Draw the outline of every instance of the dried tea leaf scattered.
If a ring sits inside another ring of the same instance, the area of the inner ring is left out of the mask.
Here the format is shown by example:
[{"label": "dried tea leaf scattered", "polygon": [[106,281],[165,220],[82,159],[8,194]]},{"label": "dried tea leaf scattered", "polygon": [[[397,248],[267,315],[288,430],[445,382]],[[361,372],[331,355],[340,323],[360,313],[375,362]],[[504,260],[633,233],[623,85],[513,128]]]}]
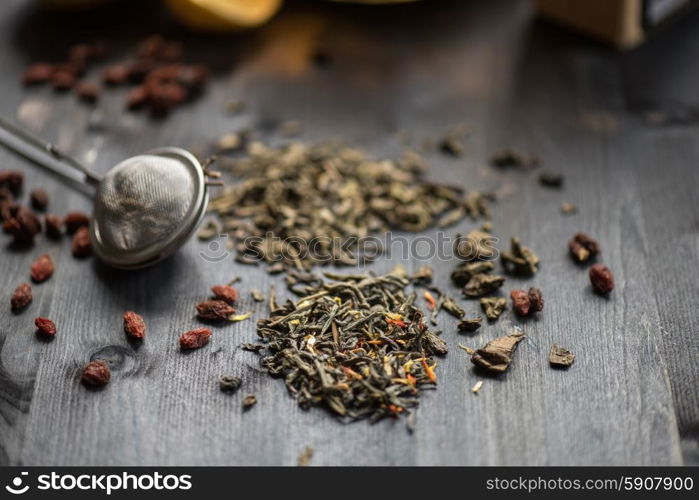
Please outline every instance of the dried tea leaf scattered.
[{"label": "dried tea leaf scattered", "polygon": [[569,367],[573,363],[575,359],[575,355],[569,350],[554,343],[550,351],[549,356],[549,362],[552,367],[561,367],[565,368]]},{"label": "dried tea leaf scattered", "polygon": [[244,411],[247,411],[257,404],[257,399],[255,395],[250,394],[246,396],[243,400],[242,405]]},{"label": "dried tea leaf scattered", "polygon": [[54,265],[50,255],[44,254],[40,256],[32,263],[30,272],[32,280],[36,283],[41,283],[49,279],[53,275],[54,269]]},{"label": "dried tea leaf scattered", "polygon": [[470,298],[476,298],[493,292],[499,289],[503,284],[505,280],[504,277],[498,275],[482,274],[476,274],[469,280],[462,290],[463,295]]},{"label": "dried tea leaf scattered", "polygon": [[244,343],[240,345],[243,350],[254,352],[258,352],[265,349],[266,347],[265,345],[261,344],[248,343]]},{"label": "dried tea leaf scattered", "polygon": [[509,367],[512,362],[512,357],[516,349],[517,345],[524,337],[523,332],[516,332],[509,335],[497,338],[489,342],[482,348],[476,350],[471,357],[472,362],[477,366],[491,373],[496,374],[505,372]]},{"label": "dried tea leaf scattered", "polygon": [[479,382],[478,380],[474,386],[473,386],[471,390],[474,394],[478,394],[478,393],[481,389],[483,385],[483,381],[481,379]]},{"label": "dried tea leaf scattered", "polygon": [[489,320],[494,320],[498,319],[501,314],[505,311],[507,302],[504,297],[488,297],[480,299],[480,303],[483,310]]},{"label": "dried tea leaf scattered", "polygon": [[418,404],[421,390],[437,383],[434,355],[443,356],[448,350],[446,343],[435,333],[429,330],[422,311],[415,306],[416,293],[406,294],[407,279],[391,274],[376,276],[370,274],[350,275],[337,275],[326,273],[324,280],[310,287],[297,303],[289,301],[272,309],[270,317],[258,321],[257,333],[272,353],[260,361],[272,376],[283,377],[289,391],[301,407],[323,406],[340,417],[350,420],[369,418],[373,421],[406,413]]},{"label": "dried tea leaf scattered", "polygon": [[423,266],[413,273],[410,277],[410,281],[416,284],[423,285],[428,285],[432,282],[434,273],[432,266]]},{"label": "dried tea leaf scattered", "polygon": [[250,292],[251,296],[255,302],[264,302],[265,298],[264,294],[260,291],[256,289],[254,289]]},{"label": "dried tea leaf scattered", "polygon": [[466,262],[459,265],[451,274],[451,278],[455,285],[462,287],[466,285],[470,281],[473,276],[480,274],[486,274],[491,272],[494,268],[494,263],[491,261],[476,261],[472,262]]},{"label": "dried tea leaf scattered", "polygon": [[463,208],[465,214],[477,217],[486,213],[490,198],[485,195],[465,193],[458,187],[428,182],[424,177],[425,163],[416,153],[409,154],[398,160],[376,160],[360,150],[332,143],[308,144],[297,142],[274,148],[254,142],[249,144],[245,156],[231,159],[226,165],[239,180],[211,202],[210,209],[218,214],[226,232],[230,235],[237,253],[237,260],[247,263],[264,262],[286,269],[309,270],[316,265],[329,264],[352,265],[375,258],[382,249],[368,249],[358,243],[359,239],[392,229],[416,232],[435,226],[443,215],[455,209]]},{"label": "dried tea leaf scattered", "polygon": [[596,240],[584,233],[580,232],[575,234],[568,244],[571,257],[576,261],[581,263],[592,259],[600,253],[600,247]]},{"label": "dried tea leaf scattered", "polygon": [[37,317],[35,320],[36,331],[39,336],[45,339],[53,338],[56,334],[57,330],[56,326],[54,322],[48,318],[42,317]]},{"label": "dried tea leaf scattered", "polygon": [[560,209],[562,214],[567,215],[571,215],[577,213],[578,209],[577,208],[574,204],[568,202],[564,202],[563,204],[562,202]]},{"label": "dried tea leaf scattered", "polygon": [[146,325],[142,316],[132,311],[126,311],[123,315],[124,332],[130,339],[137,340],[143,340],[146,334]]},{"label": "dried tea leaf scattered", "polygon": [[242,383],[242,378],[233,375],[225,374],[219,377],[219,386],[221,391],[229,393],[234,393],[241,387]]},{"label": "dried tea leaf scattered", "polygon": [[473,332],[477,330],[481,327],[483,321],[483,317],[479,316],[472,318],[468,318],[461,320],[458,324],[458,331],[462,333],[469,333]]},{"label": "dried tea leaf scattered", "polygon": [[105,361],[97,360],[89,363],[83,367],[80,380],[85,385],[91,387],[100,387],[105,385],[111,380],[111,373],[108,365]]},{"label": "dried tea leaf scattered", "polygon": [[521,244],[519,238],[513,237],[511,240],[511,249],[501,252],[501,259],[506,270],[509,272],[528,276],[533,275],[538,271],[539,259],[531,249]]},{"label": "dried tea leaf scattered", "polygon": [[27,283],[22,283],[15,289],[11,297],[11,308],[13,312],[18,312],[24,309],[32,302],[33,298],[31,285]]},{"label": "dried tea leaf scattered", "polygon": [[193,329],[182,334],[179,339],[180,350],[191,350],[201,348],[209,342],[212,333],[210,329],[204,328]]},{"label": "dried tea leaf scattered", "polygon": [[475,351],[475,350],[467,346],[461,344],[456,345],[461,349],[465,351],[468,355],[472,355]]},{"label": "dried tea leaf scattered", "polygon": [[552,188],[558,188],[562,187],[564,182],[564,178],[562,174],[556,172],[548,171],[544,171],[539,176],[539,181],[541,185]]},{"label": "dried tea leaf scattered", "polygon": [[600,264],[594,264],[589,271],[589,275],[591,283],[595,291],[601,294],[607,294],[614,289],[614,277],[612,271],[607,266]]},{"label": "dried tea leaf scattered", "polygon": [[510,149],[506,149],[494,155],[491,159],[491,164],[498,167],[505,168],[530,168],[538,166],[540,162],[537,157],[526,155]]},{"label": "dried tea leaf scattered", "polygon": [[314,449],[307,446],[299,455],[297,459],[297,466],[302,467],[309,466],[312,460],[314,453]]},{"label": "dried tea leaf scattered", "polygon": [[472,230],[465,236],[457,235],[455,246],[455,252],[458,257],[465,261],[483,260],[486,261],[494,259],[496,255],[497,249],[495,244],[496,240],[494,236],[488,232],[477,230]]},{"label": "dried tea leaf scattered", "polygon": [[228,320],[232,322],[236,322],[243,321],[250,318],[252,316],[252,312],[246,312],[246,313],[235,315],[229,316]]}]

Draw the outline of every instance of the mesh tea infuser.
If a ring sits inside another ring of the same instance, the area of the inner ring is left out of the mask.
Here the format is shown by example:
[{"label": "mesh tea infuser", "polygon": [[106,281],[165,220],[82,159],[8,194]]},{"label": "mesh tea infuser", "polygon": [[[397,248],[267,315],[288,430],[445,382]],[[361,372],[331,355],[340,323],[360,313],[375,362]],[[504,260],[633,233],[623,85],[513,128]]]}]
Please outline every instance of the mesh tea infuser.
[{"label": "mesh tea infuser", "polygon": [[161,148],[125,159],[113,167],[103,176],[94,173],[75,159],[63,153],[53,145],[45,142],[0,117],[0,126],[14,141],[0,134],[0,141],[11,149],[59,175],[75,180],[62,171],[61,166],[67,166],[83,175],[81,180],[95,188],[93,214],[90,226],[90,234],[94,251],[101,260],[114,267],[129,269],[149,266],[174,253],[195,231],[206,210],[209,198],[207,177],[209,173],[192,154],[182,149],[173,147]]}]

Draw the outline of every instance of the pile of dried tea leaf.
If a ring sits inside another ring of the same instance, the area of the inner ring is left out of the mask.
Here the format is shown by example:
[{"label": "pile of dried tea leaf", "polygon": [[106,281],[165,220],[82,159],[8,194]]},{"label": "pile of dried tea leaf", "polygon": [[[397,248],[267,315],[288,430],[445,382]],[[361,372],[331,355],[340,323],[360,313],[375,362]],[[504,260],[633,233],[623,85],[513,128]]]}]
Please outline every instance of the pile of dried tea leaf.
[{"label": "pile of dried tea leaf", "polygon": [[409,280],[391,273],[383,276],[363,275],[326,275],[328,279],[306,290],[308,294],[296,303],[289,302],[272,310],[269,318],[259,320],[257,332],[272,354],[262,359],[262,363],[271,375],[283,377],[288,389],[296,398],[301,407],[324,406],[337,415],[349,420],[369,418],[373,421],[403,413],[417,405],[421,389],[435,385],[437,381],[433,356],[447,354],[447,344],[428,328],[422,313],[414,304],[416,293],[404,294]]},{"label": "pile of dried tea leaf", "polygon": [[[239,261],[248,262],[263,260],[276,265],[278,271],[292,267],[301,270],[308,270],[317,264],[332,262],[336,264],[354,265],[369,257],[359,249],[356,240],[391,229],[416,232],[435,226],[444,227],[457,222],[467,215],[477,217],[486,214],[489,197],[478,192],[464,193],[460,188],[428,182],[424,178],[426,165],[418,154],[409,153],[399,160],[375,160],[360,150],[332,143],[310,145],[296,142],[277,148],[270,148],[253,141],[244,157],[221,163],[221,168],[230,168],[239,181],[227,188],[211,202],[210,209],[220,216],[223,231],[231,235],[236,244]],[[215,235],[218,231],[206,231],[203,237]]]}]

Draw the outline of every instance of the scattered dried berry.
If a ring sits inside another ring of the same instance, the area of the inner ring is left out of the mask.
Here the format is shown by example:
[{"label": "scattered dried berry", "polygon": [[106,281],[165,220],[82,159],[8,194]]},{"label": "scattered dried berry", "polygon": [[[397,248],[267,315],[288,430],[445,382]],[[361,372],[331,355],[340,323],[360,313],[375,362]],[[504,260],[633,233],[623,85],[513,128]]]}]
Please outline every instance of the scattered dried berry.
[{"label": "scattered dried berry", "polygon": [[54,264],[49,254],[43,254],[34,261],[31,266],[31,278],[36,283],[40,283],[45,281],[51,277],[54,271]]},{"label": "scattered dried berry", "polygon": [[26,207],[22,206],[18,206],[10,212],[11,217],[4,222],[3,229],[8,233],[13,235],[15,244],[22,245],[29,245],[34,242],[34,238],[41,230],[41,223],[34,213]]},{"label": "scattered dried berry", "polygon": [[22,76],[21,81],[23,85],[27,86],[47,83],[51,78],[54,71],[54,67],[52,64],[44,63],[35,63],[26,68]]},{"label": "scattered dried berry", "polygon": [[464,333],[469,333],[473,332],[477,330],[481,327],[483,318],[480,316],[473,318],[469,318],[461,320],[458,324],[458,328],[459,332]]},{"label": "scattered dried berry", "polygon": [[40,211],[44,211],[47,207],[49,203],[49,197],[46,191],[40,188],[36,188],[31,191],[30,195],[30,199],[32,207],[36,210]]},{"label": "scattered dried berry", "polygon": [[251,394],[245,397],[242,404],[244,410],[246,411],[253,407],[257,402],[256,396]]},{"label": "scattered dried berry", "polygon": [[104,69],[102,74],[102,78],[105,84],[112,85],[119,85],[124,84],[128,82],[130,73],[128,65],[124,64],[113,64]]},{"label": "scattered dried berry", "polygon": [[99,85],[93,82],[82,81],[77,84],[75,88],[75,92],[79,99],[85,102],[92,103],[96,102],[99,98]]},{"label": "scattered dried berry", "polygon": [[16,312],[21,310],[27,307],[31,303],[33,298],[32,293],[31,285],[27,283],[21,283],[15,290],[11,298],[11,309]]},{"label": "scattered dried berry", "polygon": [[44,317],[37,317],[35,320],[35,325],[37,329],[37,334],[44,338],[53,338],[57,331],[55,323],[49,319]]},{"label": "scattered dried berry", "polygon": [[565,368],[569,367],[573,363],[575,359],[575,355],[569,350],[563,347],[558,346],[557,344],[553,344],[549,354],[549,362],[552,367],[560,367]]},{"label": "scattered dried berry", "polygon": [[236,310],[224,301],[220,300],[209,300],[196,305],[197,315],[199,319],[210,321],[220,321],[229,320],[230,317],[235,314]]},{"label": "scattered dried berry", "polygon": [[79,228],[73,237],[71,244],[71,252],[74,257],[79,258],[85,258],[92,254],[92,247],[88,228],[84,226]]},{"label": "scattered dried berry", "polygon": [[136,340],[141,340],[145,337],[146,331],[146,325],[144,319],[138,314],[132,311],[128,311],[123,314],[124,331],[129,338]]},{"label": "scattered dried berry", "polygon": [[503,297],[489,297],[485,298],[481,298],[480,303],[483,310],[489,320],[496,320],[503,313],[506,308],[507,300]]},{"label": "scattered dried berry", "polygon": [[601,264],[594,264],[589,271],[589,275],[592,285],[597,292],[602,294],[606,294],[612,291],[614,287],[614,278],[612,272],[608,267]]},{"label": "scattered dried berry", "polygon": [[45,232],[47,236],[54,239],[59,239],[62,235],[63,219],[55,215],[50,214],[46,214],[44,217]]},{"label": "scattered dried berry", "polygon": [[199,328],[184,333],[180,336],[179,341],[180,348],[183,350],[189,350],[201,348],[209,342],[212,333],[211,330],[204,328]]},{"label": "scattered dried berry", "polygon": [[600,251],[600,246],[596,241],[586,234],[579,232],[581,233],[576,233],[569,243],[569,251],[574,260],[578,262],[585,262],[596,256]]},{"label": "scattered dried berry", "polygon": [[22,189],[24,179],[24,175],[20,171],[4,170],[0,172],[0,188],[5,188],[9,190],[14,196],[18,196]]},{"label": "scattered dried berry", "polygon": [[233,393],[237,391],[240,387],[242,383],[242,378],[231,375],[221,375],[219,378],[219,385],[220,389],[224,392]]},{"label": "scattered dried berry", "polygon": [[541,290],[533,287],[527,291],[523,290],[512,290],[510,295],[512,299],[512,306],[515,313],[521,316],[526,316],[533,312],[539,312],[543,310],[544,302]]},{"label": "scattered dried berry", "polygon": [[64,218],[64,223],[66,230],[67,234],[74,234],[79,228],[88,226],[90,221],[89,216],[83,212],[76,211],[68,213]]},{"label": "scattered dried berry", "polygon": [[544,301],[542,293],[540,289],[535,287],[531,287],[528,291],[528,296],[530,301],[531,307],[531,311],[535,312],[539,312],[543,310],[544,305]]},{"label": "scattered dried berry", "polygon": [[222,300],[232,305],[238,298],[238,293],[236,289],[229,285],[219,285],[211,287],[211,290],[215,299]]},{"label": "scattered dried berry", "polygon": [[96,360],[89,363],[83,368],[81,376],[81,381],[84,385],[92,387],[100,387],[105,385],[110,381],[111,377],[110,369],[106,362],[100,360]]},{"label": "scattered dried berry", "polygon": [[539,259],[531,249],[521,244],[519,238],[513,237],[511,240],[511,249],[501,253],[501,258],[503,265],[507,271],[512,273],[530,276],[536,273],[538,269]]},{"label": "scattered dried berry", "polygon": [[148,89],[144,86],[138,86],[131,89],[128,93],[126,99],[126,107],[130,110],[134,110],[143,107],[146,103],[148,99]]},{"label": "scattered dried berry", "polygon": [[59,68],[54,70],[51,76],[50,82],[53,88],[58,91],[64,91],[69,90],[73,88],[77,80],[75,72],[70,69],[66,68]]},{"label": "scattered dried berry", "polygon": [[494,374],[502,373],[506,371],[512,362],[512,357],[516,348],[518,343],[524,338],[524,333],[517,332],[510,335],[497,338],[489,342],[482,348],[475,351],[472,355],[471,359],[474,364],[483,369]]},{"label": "scattered dried berry", "polygon": [[527,292],[524,290],[519,289],[515,290],[512,290],[510,294],[512,301],[512,307],[516,314],[521,316],[525,316],[529,314],[531,304]]}]

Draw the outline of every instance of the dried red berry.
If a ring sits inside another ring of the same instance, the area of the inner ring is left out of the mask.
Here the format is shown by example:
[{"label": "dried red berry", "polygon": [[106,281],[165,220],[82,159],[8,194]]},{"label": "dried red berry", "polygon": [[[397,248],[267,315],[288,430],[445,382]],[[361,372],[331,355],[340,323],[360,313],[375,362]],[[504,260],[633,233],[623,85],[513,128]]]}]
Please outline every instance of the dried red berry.
[{"label": "dried red berry", "polygon": [[149,87],[149,102],[151,111],[157,115],[166,114],[179,104],[185,101],[187,97],[187,91],[183,86],[177,83],[168,83],[170,82]]},{"label": "dried red berry", "polygon": [[223,321],[227,319],[237,311],[223,300],[211,300],[200,303],[196,305],[197,315],[201,320],[216,321]]},{"label": "dried red berry", "polygon": [[236,289],[229,285],[219,285],[211,287],[211,290],[215,299],[222,300],[232,305],[238,298],[238,293]]},{"label": "dried red berry", "polygon": [[19,195],[22,189],[24,179],[24,175],[20,171],[4,170],[0,172],[0,188],[6,188],[15,196]]},{"label": "dried red berry", "polygon": [[131,110],[137,109],[145,105],[148,99],[148,92],[146,86],[137,86],[130,90],[126,98],[126,107]]},{"label": "dried red berry", "polygon": [[106,68],[103,73],[103,80],[106,84],[113,85],[118,85],[123,84],[127,82],[129,78],[129,69],[128,65],[124,64],[116,64]]},{"label": "dried red berry", "polygon": [[29,209],[22,206],[17,207],[13,217],[5,220],[3,228],[6,232],[13,235],[15,243],[21,245],[28,245],[33,243],[35,237],[41,230],[41,223],[34,213]]},{"label": "dried red berry", "polygon": [[43,254],[36,259],[31,266],[31,278],[36,283],[40,283],[45,281],[51,277],[54,271],[54,265],[51,257],[47,254]]},{"label": "dried red berry", "polygon": [[211,330],[204,328],[199,328],[183,333],[179,339],[180,348],[183,350],[187,350],[196,349],[202,347],[208,343],[212,333]]},{"label": "dried red berry", "polygon": [[521,316],[525,316],[529,314],[531,305],[529,296],[525,290],[517,289],[519,290],[512,290],[510,294],[512,301],[512,305],[513,309],[517,314]]},{"label": "dried red berry", "polygon": [[49,197],[47,192],[42,189],[38,188],[31,191],[30,196],[31,204],[34,209],[40,211],[44,211],[47,207],[49,203]]},{"label": "dried red berry", "polygon": [[578,262],[585,262],[594,257],[600,252],[600,246],[596,241],[586,234],[579,232],[581,233],[576,233],[569,243],[569,250],[572,257]]},{"label": "dried red berry", "polygon": [[64,91],[73,88],[76,82],[75,68],[70,69],[59,69],[55,70],[51,76],[51,84],[55,90]]},{"label": "dried red berry", "polygon": [[608,267],[601,264],[594,264],[589,271],[589,275],[592,285],[596,291],[602,294],[606,294],[612,291],[614,287],[614,278],[612,272]]},{"label": "dried red berry", "polygon": [[45,83],[49,81],[54,71],[54,67],[52,64],[44,63],[36,63],[27,67],[24,72],[21,79],[23,85],[27,86]]},{"label": "dried red berry", "polygon": [[84,258],[92,254],[92,247],[88,228],[84,226],[79,228],[75,234],[71,243],[71,252],[74,257],[79,258]]},{"label": "dried red berry", "polygon": [[35,320],[35,325],[37,329],[37,334],[45,338],[50,338],[54,337],[57,331],[55,323],[49,319],[44,317],[37,317]]},{"label": "dried red berry", "polygon": [[75,89],[76,94],[78,98],[85,102],[93,103],[97,101],[99,97],[99,87],[96,83],[83,81],[78,83]]},{"label": "dried red berry", "polygon": [[100,360],[96,360],[89,363],[84,367],[81,376],[81,381],[85,386],[98,387],[106,385],[111,380],[111,374],[108,366],[106,362]]},{"label": "dried red berry", "polygon": [[31,303],[33,298],[32,293],[31,285],[27,283],[21,283],[15,290],[11,298],[11,309],[14,311],[18,311],[25,308]]},{"label": "dried red berry", "polygon": [[530,301],[531,307],[531,311],[539,312],[543,310],[544,305],[544,301],[542,293],[539,288],[531,287],[528,291],[528,297]]},{"label": "dried red berry", "polygon": [[83,212],[75,211],[67,214],[64,218],[64,224],[66,228],[66,232],[69,234],[75,233],[80,227],[84,227],[89,225],[89,219],[88,215]]},{"label": "dried red berry", "polygon": [[124,330],[128,337],[133,339],[140,340],[144,338],[146,333],[146,325],[144,319],[136,313],[132,311],[128,311],[123,314]]},{"label": "dried red berry", "polygon": [[46,235],[52,238],[56,239],[61,237],[62,235],[63,219],[55,215],[50,214],[46,214],[44,218],[45,228]]}]

